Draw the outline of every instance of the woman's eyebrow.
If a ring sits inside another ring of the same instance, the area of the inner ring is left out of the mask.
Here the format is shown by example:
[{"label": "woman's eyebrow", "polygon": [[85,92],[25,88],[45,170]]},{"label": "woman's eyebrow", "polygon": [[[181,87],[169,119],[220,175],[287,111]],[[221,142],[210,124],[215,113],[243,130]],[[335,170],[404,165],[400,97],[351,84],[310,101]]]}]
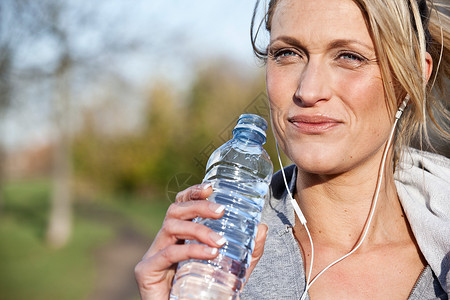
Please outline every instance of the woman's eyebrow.
[{"label": "woman's eyebrow", "polygon": [[273,40],[271,40],[269,46],[278,41],[280,41],[299,48],[305,48],[305,45],[299,40],[295,38],[290,36],[282,35],[283,36],[279,36]]},{"label": "woman's eyebrow", "polygon": [[333,40],[328,46],[328,50],[332,50],[333,49],[347,47],[355,45],[357,45],[361,46],[369,51],[374,52],[374,47],[358,40],[352,39],[335,39],[337,40]]},{"label": "woman's eyebrow", "polygon": [[[337,39],[331,41],[326,49],[330,50],[338,48],[346,47],[354,45],[358,45],[362,47],[367,49],[369,51],[374,52],[374,49],[372,45],[369,45],[365,43],[355,39]],[[290,36],[282,35],[270,41],[269,47],[274,43],[278,41],[280,41],[299,48],[305,49],[308,47],[298,39],[294,37]]]}]

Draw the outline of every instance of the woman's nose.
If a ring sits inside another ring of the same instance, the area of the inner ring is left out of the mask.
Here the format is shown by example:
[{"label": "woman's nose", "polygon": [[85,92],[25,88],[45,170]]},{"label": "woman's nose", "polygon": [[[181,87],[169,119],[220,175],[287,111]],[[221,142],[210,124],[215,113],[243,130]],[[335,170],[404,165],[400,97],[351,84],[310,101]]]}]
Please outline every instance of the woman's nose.
[{"label": "woman's nose", "polygon": [[309,61],[305,66],[301,72],[297,89],[295,93],[295,98],[299,101],[301,105],[306,107],[313,106],[318,102],[321,101],[329,100],[331,96],[331,90],[329,78],[327,70],[327,67],[319,62]]}]

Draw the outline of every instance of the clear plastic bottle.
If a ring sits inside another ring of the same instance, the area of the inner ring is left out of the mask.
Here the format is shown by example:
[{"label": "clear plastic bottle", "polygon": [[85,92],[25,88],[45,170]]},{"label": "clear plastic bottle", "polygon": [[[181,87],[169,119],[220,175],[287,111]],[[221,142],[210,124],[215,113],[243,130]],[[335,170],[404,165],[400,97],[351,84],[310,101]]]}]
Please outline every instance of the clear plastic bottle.
[{"label": "clear plastic bottle", "polygon": [[[233,131],[233,138],[213,152],[207,164],[204,182],[210,182],[214,191],[208,200],[225,205],[225,212],[223,217],[217,220],[196,218],[194,221],[207,226],[226,238],[226,244],[220,248],[218,257],[213,260],[205,261],[192,259],[180,263],[176,274],[171,292],[170,299],[182,300],[187,299],[217,300],[228,299],[239,299],[241,289],[254,247],[257,226],[260,220],[265,197],[268,192],[273,169],[272,163],[267,153],[262,146],[266,141],[267,122],[258,115],[250,114],[242,114],[239,119]],[[185,241],[189,243],[198,243],[195,241]]]}]

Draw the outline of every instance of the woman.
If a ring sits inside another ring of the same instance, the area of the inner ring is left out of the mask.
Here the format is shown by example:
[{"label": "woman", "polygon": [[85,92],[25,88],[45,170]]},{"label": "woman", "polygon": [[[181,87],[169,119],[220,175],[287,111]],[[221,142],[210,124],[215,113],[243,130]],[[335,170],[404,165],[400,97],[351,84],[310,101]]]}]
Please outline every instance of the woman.
[{"label": "woman", "polygon": [[[256,50],[257,55],[266,60],[266,81],[271,110],[271,120],[278,145],[295,164],[285,169],[287,188],[280,173],[274,175],[271,187],[271,196],[265,206],[251,265],[248,272],[249,279],[242,293],[242,299],[426,299],[432,298],[447,299],[450,292],[450,209],[449,191],[450,163],[444,157],[407,148],[410,139],[436,108],[445,113],[430,96],[433,82],[444,84],[450,73],[448,19],[440,15],[440,27],[436,22],[438,12],[424,1],[405,0],[279,0],[270,2],[265,21],[271,39],[266,51]],[[195,217],[220,218],[224,208],[204,200],[213,191],[207,186],[195,186],[180,193],[168,211],[163,226],[143,260],[135,268],[142,299],[167,299],[177,262],[190,258],[210,259],[215,257],[222,242],[219,236],[206,227],[188,221]],[[303,215],[296,217],[287,190],[291,193],[307,221],[304,227]],[[183,245],[183,239],[196,239],[206,245]],[[394,129],[395,139],[390,138]]]}]

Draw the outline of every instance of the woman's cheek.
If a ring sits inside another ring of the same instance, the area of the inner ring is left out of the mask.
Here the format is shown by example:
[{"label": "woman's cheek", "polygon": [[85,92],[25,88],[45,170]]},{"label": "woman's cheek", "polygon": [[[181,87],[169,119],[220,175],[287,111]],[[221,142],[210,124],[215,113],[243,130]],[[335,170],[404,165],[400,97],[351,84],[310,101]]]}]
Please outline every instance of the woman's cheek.
[{"label": "woman's cheek", "polygon": [[268,96],[273,110],[280,110],[284,107],[288,106],[292,100],[293,94],[294,96],[296,90],[289,86],[289,80],[288,76],[281,76],[284,75],[280,72],[273,71],[266,74],[266,87]]}]

